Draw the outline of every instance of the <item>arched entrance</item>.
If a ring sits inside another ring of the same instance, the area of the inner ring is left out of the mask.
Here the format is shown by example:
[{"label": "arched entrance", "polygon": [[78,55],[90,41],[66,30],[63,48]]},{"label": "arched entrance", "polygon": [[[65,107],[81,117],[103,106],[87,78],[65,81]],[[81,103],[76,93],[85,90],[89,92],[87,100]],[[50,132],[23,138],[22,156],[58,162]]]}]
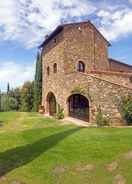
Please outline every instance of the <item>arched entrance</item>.
[{"label": "arched entrance", "polygon": [[48,92],[47,99],[47,109],[50,116],[54,116],[56,113],[56,100],[55,96],[51,91],[49,94]]},{"label": "arched entrance", "polygon": [[73,94],[75,95],[71,95],[68,100],[69,116],[71,116],[71,117],[86,121],[89,121],[89,102],[87,98],[82,95],[78,94]]}]

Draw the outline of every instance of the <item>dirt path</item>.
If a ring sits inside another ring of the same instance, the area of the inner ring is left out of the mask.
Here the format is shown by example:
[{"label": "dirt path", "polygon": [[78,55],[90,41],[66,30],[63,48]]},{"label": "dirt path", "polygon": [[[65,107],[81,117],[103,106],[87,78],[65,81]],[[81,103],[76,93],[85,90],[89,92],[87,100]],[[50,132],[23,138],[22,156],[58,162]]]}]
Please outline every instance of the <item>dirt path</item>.
[{"label": "dirt path", "polygon": [[27,114],[26,112],[18,112],[16,118],[12,121],[8,122],[6,126],[5,125],[5,129],[12,130],[19,130],[23,129],[23,122],[25,118],[26,120]]},{"label": "dirt path", "polygon": [[89,123],[88,122],[77,119],[71,117],[67,117],[65,118],[61,121],[65,124],[74,124],[80,127],[95,127],[96,125]]}]

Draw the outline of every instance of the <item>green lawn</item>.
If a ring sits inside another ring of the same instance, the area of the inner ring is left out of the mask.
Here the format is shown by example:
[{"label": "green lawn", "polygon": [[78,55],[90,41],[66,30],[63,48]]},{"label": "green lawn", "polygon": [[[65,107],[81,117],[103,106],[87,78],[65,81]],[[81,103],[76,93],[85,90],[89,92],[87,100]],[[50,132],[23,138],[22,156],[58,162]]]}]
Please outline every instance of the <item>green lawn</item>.
[{"label": "green lawn", "polygon": [[132,129],[126,128],[116,129],[118,128],[80,128],[73,125],[63,125],[63,123],[49,118],[45,118],[36,113],[29,113],[8,112],[4,113],[0,113],[0,184],[75,184],[118,184],[119,182],[122,184],[132,184]]}]

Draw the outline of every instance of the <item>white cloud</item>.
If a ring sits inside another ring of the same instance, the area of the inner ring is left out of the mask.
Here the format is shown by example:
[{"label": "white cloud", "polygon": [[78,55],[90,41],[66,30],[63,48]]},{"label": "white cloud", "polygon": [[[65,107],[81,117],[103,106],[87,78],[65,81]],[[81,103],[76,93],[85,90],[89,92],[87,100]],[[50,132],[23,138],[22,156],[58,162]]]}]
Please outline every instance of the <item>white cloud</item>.
[{"label": "white cloud", "polygon": [[64,14],[65,12],[68,14],[72,17],[76,16],[76,17],[88,15],[94,12],[95,12],[96,8],[90,1],[86,1],[74,0],[63,0],[62,3],[63,1],[63,6],[65,6],[69,8],[67,11],[65,10],[64,9]]},{"label": "white cloud", "polygon": [[132,0],[128,0],[129,3],[132,3]]},{"label": "white cloud", "polygon": [[30,65],[26,65],[16,64],[17,63],[10,61],[12,62],[7,61],[9,62],[5,62],[1,64],[0,65],[1,70],[0,75],[0,85],[2,90],[6,90],[7,84],[9,82],[12,88],[21,86],[24,82],[28,80],[31,81],[34,79],[34,74],[35,64],[28,66]]},{"label": "white cloud", "polygon": [[100,30],[105,37],[109,40],[116,40],[124,36],[126,36],[130,34],[132,34],[132,10],[128,8],[124,9],[122,9],[114,11],[106,11],[102,10],[98,12],[98,18],[99,16],[101,18],[100,23],[101,21],[101,25]]},{"label": "white cloud", "polygon": [[[63,22],[80,21],[84,19],[90,15],[94,15],[93,22],[97,23],[98,27],[102,33],[107,39],[111,41],[116,40],[122,37],[132,33],[132,8],[130,4],[129,5],[121,3],[120,4],[114,3],[113,4],[113,0],[111,4],[108,4],[108,1],[102,1],[107,3],[100,3],[101,1],[94,1],[97,3],[93,3],[93,1],[87,0],[2,0],[0,2],[0,40],[13,40],[18,41],[23,44],[27,48],[36,47],[44,40],[44,36],[48,33],[52,31],[55,27]],[[24,81],[33,79],[35,66],[33,65],[27,65],[17,64],[11,61],[12,62],[3,62],[3,64],[0,64],[0,85],[2,89],[6,89],[6,85],[9,81],[11,85],[13,87],[22,85]],[[128,0],[128,2],[132,3],[132,0]]]},{"label": "white cloud", "polygon": [[57,25],[61,23],[62,19],[66,19],[69,18],[69,20],[74,17],[86,16],[92,13],[96,10],[95,6],[90,2],[86,0],[81,0],[83,1],[77,0],[3,0],[5,1],[0,1],[0,26],[2,27],[2,31],[0,31],[0,39],[11,40],[16,40],[22,42],[27,47],[32,47],[37,45],[44,37],[47,33],[54,29]]},{"label": "white cloud", "polygon": [[[20,42],[29,48],[32,47],[37,46],[44,40],[44,36],[53,30],[55,27],[63,22],[80,21],[87,18],[90,15],[94,15],[98,21],[97,24],[99,28],[104,35],[108,40],[115,40],[132,32],[132,8],[130,4],[124,4],[122,0],[120,3],[121,4],[113,3],[114,0],[108,3],[108,1],[102,1],[94,2],[90,0],[30,0],[5,0],[0,2],[0,40],[16,40]],[[128,0],[131,4],[132,0]]]}]

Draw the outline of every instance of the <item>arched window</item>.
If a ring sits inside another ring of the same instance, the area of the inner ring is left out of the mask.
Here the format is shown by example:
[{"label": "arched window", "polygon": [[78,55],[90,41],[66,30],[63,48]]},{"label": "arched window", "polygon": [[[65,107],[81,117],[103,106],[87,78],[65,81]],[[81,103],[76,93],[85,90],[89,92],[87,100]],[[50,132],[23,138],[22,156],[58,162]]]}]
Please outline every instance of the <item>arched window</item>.
[{"label": "arched window", "polygon": [[48,65],[47,70],[47,75],[51,74],[50,73],[50,67]]},{"label": "arched window", "polygon": [[54,63],[53,68],[54,73],[57,73],[57,65],[58,64]]},{"label": "arched window", "polygon": [[85,72],[85,64],[81,61],[78,62],[77,71],[81,72]]}]

